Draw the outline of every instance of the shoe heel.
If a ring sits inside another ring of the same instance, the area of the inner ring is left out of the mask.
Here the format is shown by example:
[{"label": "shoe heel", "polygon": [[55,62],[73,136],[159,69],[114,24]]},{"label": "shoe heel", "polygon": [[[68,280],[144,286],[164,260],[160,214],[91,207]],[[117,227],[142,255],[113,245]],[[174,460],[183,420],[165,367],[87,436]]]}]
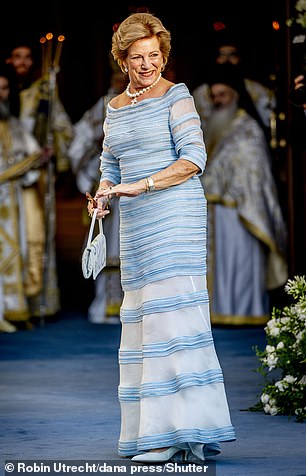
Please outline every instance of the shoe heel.
[{"label": "shoe heel", "polygon": [[178,452],[177,452],[171,457],[171,461],[173,462],[180,463],[187,463],[188,461],[188,456],[189,450],[178,450]]}]

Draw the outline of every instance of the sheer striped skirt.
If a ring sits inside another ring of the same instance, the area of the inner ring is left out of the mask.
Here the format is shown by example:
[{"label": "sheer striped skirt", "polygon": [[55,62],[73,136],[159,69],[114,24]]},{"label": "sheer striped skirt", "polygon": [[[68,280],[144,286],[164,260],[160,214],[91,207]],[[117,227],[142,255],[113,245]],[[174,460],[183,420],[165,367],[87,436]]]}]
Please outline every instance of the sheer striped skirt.
[{"label": "sheer striped skirt", "polygon": [[206,451],[216,455],[219,451],[219,442],[235,440],[235,434],[230,418],[222,372],[215,349],[210,323],[209,302],[205,276],[179,276],[151,283],[138,290],[125,292],[121,310],[122,333],[119,354],[120,378],[118,393],[121,409],[121,429],[119,441],[119,455],[124,456],[134,455],[154,448],[174,446],[186,447],[206,445]]}]

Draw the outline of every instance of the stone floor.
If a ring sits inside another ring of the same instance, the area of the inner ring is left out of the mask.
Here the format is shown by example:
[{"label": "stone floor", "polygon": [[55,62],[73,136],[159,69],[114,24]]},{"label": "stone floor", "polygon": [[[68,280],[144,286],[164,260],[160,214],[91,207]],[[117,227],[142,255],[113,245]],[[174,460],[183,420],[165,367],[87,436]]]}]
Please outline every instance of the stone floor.
[{"label": "stone floor", "polygon": [[[90,324],[86,318],[86,313],[65,310],[55,319],[35,327],[31,330],[24,330],[11,334],[0,333],[0,444],[2,461],[17,460],[91,460],[116,461],[120,414],[117,393],[118,380],[117,353],[120,337],[120,325]],[[237,438],[235,442],[222,444],[222,453],[214,459],[216,463],[215,471],[218,476],[274,475],[306,476],[306,426],[282,416],[271,416],[247,410],[255,403],[262,384],[262,377],[256,372],[257,362],[253,345],[265,346],[265,336],[263,328],[213,328],[215,346],[223,369],[229,404]]]}]

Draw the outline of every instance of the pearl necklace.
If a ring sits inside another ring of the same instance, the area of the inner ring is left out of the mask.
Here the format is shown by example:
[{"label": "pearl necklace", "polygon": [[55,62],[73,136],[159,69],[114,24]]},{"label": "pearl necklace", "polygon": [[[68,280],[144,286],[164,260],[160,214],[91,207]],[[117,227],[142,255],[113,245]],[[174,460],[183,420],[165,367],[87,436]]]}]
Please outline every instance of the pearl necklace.
[{"label": "pearl necklace", "polygon": [[125,91],[128,97],[131,98],[131,104],[134,105],[137,103],[137,98],[141,95],[152,89],[153,87],[157,85],[157,84],[161,78],[161,73],[160,73],[157,79],[151,85],[140,90],[135,93],[131,93],[130,90],[130,82],[128,85]]}]

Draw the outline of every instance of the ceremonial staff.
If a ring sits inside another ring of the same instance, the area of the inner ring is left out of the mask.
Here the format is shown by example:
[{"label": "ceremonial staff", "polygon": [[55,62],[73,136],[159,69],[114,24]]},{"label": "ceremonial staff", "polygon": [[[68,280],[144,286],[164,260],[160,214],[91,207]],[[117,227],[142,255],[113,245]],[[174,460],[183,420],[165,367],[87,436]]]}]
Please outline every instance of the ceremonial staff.
[{"label": "ceremonial staff", "polygon": [[[43,258],[43,282],[40,306],[41,324],[44,324],[44,317],[46,314],[46,309],[48,282],[50,277],[48,271],[48,260],[51,261],[50,254],[55,252],[52,246],[54,237],[56,222],[55,211],[52,204],[55,199],[55,189],[54,184],[55,180],[54,145],[54,118],[56,98],[57,75],[60,70],[59,64],[63,42],[66,38],[62,35],[58,36],[54,58],[52,61],[52,50],[53,34],[48,32],[46,36],[40,39],[42,46],[42,76],[47,78],[47,119],[46,128],[44,131],[44,143],[42,144],[46,149],[46,153],[48,157],[45,178],[44,211],[45,223],[45,244]],[[54,256],[54,260],[57,258]]]}]

